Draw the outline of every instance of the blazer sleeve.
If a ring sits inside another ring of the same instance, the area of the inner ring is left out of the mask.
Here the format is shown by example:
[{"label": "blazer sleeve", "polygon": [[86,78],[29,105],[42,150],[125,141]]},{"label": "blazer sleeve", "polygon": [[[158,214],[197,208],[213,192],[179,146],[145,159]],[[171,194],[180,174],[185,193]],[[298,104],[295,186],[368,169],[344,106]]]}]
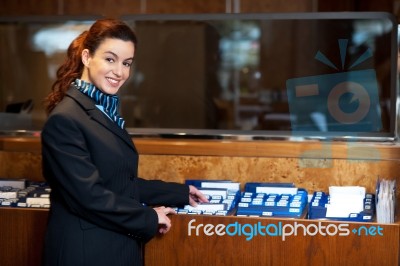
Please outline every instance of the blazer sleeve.
[{"label": "blazer sleeve", "polygon": [[158,226],[158,218],[156,212],[151,208],[144,206],[139,202],[131,197],[119,195],[108,189],[103,182],[96,167],[91,160],[86,143],[85,137],[76,122],[71,117],[67,117],[63,115],[52,115],[49,118],[42,132],[42,150],[43,172],[44,176],[49,183],[52,189],[52,194],[67,206],[70,211],[76,215],[92,223],[107,229],[119,232],[125,234],[133,235],[140,239],[147,240],[156,234]]},{"label": "blazer sleeve", "polygon": [[141,201],[149,205],[156,205],[177,206],[181,206],[189,204],[189,188],[187,185],[171,182],[166,182],[159,180],[146,180],[141,178],[137,178],[140,196]]}]

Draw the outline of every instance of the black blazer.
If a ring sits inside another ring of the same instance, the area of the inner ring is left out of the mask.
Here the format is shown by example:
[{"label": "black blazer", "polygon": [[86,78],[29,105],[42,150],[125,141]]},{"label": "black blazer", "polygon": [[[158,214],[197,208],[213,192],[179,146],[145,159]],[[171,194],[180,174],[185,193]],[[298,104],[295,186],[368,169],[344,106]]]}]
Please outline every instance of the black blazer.
[{"label": "black blazer", "polygon": [[156,180],[145,180],[138,177],[138,154],[129,134],[120,128],[95,106],[94,101],[72,86],[64,98],[51,113],[42,131],[42,151],[43,173],[51,188],[51,205],[44,251],[44,264],[53,266],[58,265],[97,265],[142,265],[141,245],[157,234],[158,220],[156,212],[151,208],[143,205],[181,205],[188,204],[189,196],[189,188],[182,184],[164,182]]}]

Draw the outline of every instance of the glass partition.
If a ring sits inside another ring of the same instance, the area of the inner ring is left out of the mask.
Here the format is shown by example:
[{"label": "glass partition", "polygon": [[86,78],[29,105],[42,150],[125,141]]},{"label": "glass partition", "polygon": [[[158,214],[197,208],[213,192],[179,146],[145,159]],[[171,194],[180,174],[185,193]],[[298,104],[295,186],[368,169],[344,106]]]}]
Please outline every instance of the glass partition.
[{"label": "glass partition", "polygon": [[[136,30],[139,41],[131,78],[120,91],[121,111],[130,133],[142,136],[155,135],[167,137],[267,139],[272,138],[314,138],[321,139],[392,140],[396,138],[397,90],[397,25],[390,13],[360,13],[221,14],[205,15],[132,15],[121,17]],[[88,28],[95,18],[43,18],[7,19],[0,22],[0,48],[1,53],[0,74],[0,101],[1,129],[7,131],[17,129],[40,130],[46,118],[41,102],[49,91],[57,68],[65,58],[65,51],[71,40],[83,30]]]}]

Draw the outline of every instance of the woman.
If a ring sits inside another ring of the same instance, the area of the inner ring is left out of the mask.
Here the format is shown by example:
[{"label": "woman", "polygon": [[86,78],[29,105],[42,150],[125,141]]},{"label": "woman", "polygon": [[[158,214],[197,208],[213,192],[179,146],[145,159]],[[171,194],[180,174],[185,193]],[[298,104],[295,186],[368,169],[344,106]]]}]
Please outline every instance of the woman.
[{"label": "woman", "polygon": [[42,132],[42,145],[43,173],[51,188],[51,206],[48,227],[45,240],[44,265],[131,265],[139,265],[143,264],[140,247],[158,232],[167,233],[171,227],[171,222],[167,215],[175,213],[173,209],[161,205],[179,205],[190,204],[195,206],[197,202],[207,202],[206,198],[194,187],[181,184],[142,179],[137,176],[138,164],[138,154],[130,137],[124,128],[124,119],[118,115],[118,98],[116,94],[129,76],[134,57],[137,40],[133,31],[120,20],[104,19],[95,22],[89,30],[84,32],[72,42],[68,50],[66,62],[58,69],[56,82],[53,84],[52,91],[46,99],[46,106],[49,116]]}]

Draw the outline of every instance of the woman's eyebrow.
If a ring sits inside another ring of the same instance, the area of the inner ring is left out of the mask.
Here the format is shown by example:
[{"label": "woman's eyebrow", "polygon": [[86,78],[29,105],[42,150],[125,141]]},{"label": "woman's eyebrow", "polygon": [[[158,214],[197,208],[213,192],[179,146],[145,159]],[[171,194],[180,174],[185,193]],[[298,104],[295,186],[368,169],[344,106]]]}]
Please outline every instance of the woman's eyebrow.
[{"label": "woman's eyebrow", "polygon": [[[106,51],[103,53],[107,54],[108,53],[112,55],[117,58],[119,58],[119,56],[113,52],[111,51]],[[124,60],[124,61],[129,60],[133,60],[134,58],[135,57],[130,57],[125,59]]]}]

